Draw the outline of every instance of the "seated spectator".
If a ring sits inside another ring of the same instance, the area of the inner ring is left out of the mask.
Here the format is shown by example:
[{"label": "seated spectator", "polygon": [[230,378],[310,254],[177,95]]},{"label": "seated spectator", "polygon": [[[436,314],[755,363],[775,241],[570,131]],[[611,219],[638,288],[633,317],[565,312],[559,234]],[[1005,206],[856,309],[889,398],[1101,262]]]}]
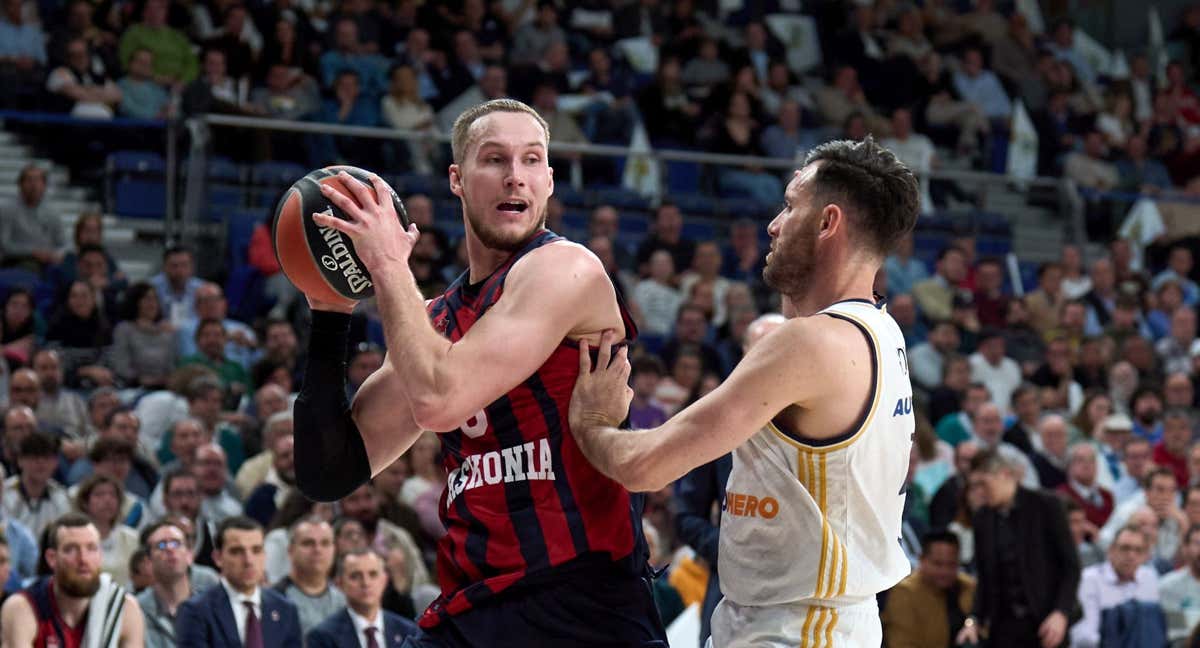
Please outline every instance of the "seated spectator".
[{"label": "seated spectator", "polygon": [[166,88],[154,78],[154,54],[152,50],[143,47],[132,52],[128,61],[126,75],[116,83],[122,95],[118,110],[120,116],[142,119],[163,119],[168,117],[171,107],[169,94]]},{"label": "seated spectator", "polygon": [[[419,92],[417,75],[412,67],[404,65],[394,65],[389,74],[390,82],[388,92],[382,99],[381,110],[383,123],[393,128],[401,130],[419,132],[434,136],[439,134],[432,107],[421,98]],[[437,141],[430,140],[409,140],[403,143],[408,153],[408,162],[412,170],[417,173],[426,174],[432,171],[432,160],[436,150]],[[551,132],[557,135],[552,127]]]},{"label": "seated spectator", "polygon": [[670,334],[678,311],[683,301],[683,296],[675,286],[675,266],[671,254],[666,250],[657,250],[650,256],[649,277],[640,281],[635,288],[632,296],[643,314],[642,330],[646,333],[665,337]]},{"label": "seated spectator", "polygon": [[293,523],[289,530],[289,545],[288,550],[291,566],[290,573],[272,588],[287,597],[298,609],[302,632],[308,632],[345,605],[346,600],[341,590],[332,584],[330,576],[334,563],[334,541],[332,528],[326,520],[320,517],[308,517]]},{"label": "seated spectator", "polygon": [[[743,92],[734,92],[723,106],[723,114],[712,122],[712,135],[708,148],[711,152],[732,155],[763,157],[767,153],[760,147],[761,127],[753,118],[749,97]],[[722,192],[730,196],[747,196],[762,204],[776,204],[783,192],[783,187],[778,177],[758,167],[752,166],[718,167],[718,183]]]},{"label": "seated spectator", "polygon": [[221,50],[225,55],[229,75],[239,81],[248,78],[252,67],[263,45],[262,38],[257,32],[253,22],[249,20],[246,7],[240,4],[232,4],[227,6],[220,17],[221,25],[202,38],[201,44],[203,48]]},{"label": "seated spectator", "polygon": [[121,383],[126,386],[147,389],[165,388],[167,379],[178,363],[178,350],[175,330],[164,317],[157,293],[150,284],[142,282],[131,286],[125,296],[122,321],[118,323],[113,333],[114,340],[112,362],[114,372]]},{"label": "seated spectator", "polygon": [[[1114,90],[1107,93],[1105,110],[1096,116],[1096,128],[1103,136],[1107,146],[1114,149],[1125,149],[1130,139],[1137,135],[1137,125],[1133,118],[1133,99],[1126,91]],[[1143,139],[1142,146],[1143,160],[1145,152],[1145,143]]]},{"label": "seated spectator", "polygon": [[588,144],[588,139],[573,116],[558,109],[559,93],[553,85],[544,83],[536,86],[532,92],[532,106],[547,123],[549,127],[552,156],[550,160],[551,166],[565,169],[570,167],[571,161],[581,160],[582,156],[577,153],[553,153],[554,143],[577,144]]},{"label": "seated spectator", "polygon": [[913,347],[908,353],[908,362],[912,377],[918,387],[927,390],[934,390],[942,381],[946,357],[957,350],[959,346],[959,335],[956,328],[950,322],[941,322],[932,327],[926,341]]},{"label": "seated spectator", "polygon": [[[279,507],[295,487],[294,450],[293,436],[288,433],[277,433],[272,438],[272,443],[269,447],[272,459],[272,464],[264,480],[245,496],[245,513],[253,519],[269,521],[273,519]],[[281,416],[290,416],[290,412],[281,412]]]},{"label": "seated spectator", "polygon": [[141,22],[128,27],[122,35],[119,44],[119,55],[123,67],[128,70],[134,52],[141,49],[148,49],[153,53],[154,79],[160,83],[170,85],[190,82],[199,74],[199,66],[192,45],[183,34],[167,24],[168,0],[149,0],[144,4]]},{"label": "seated spectator", "polygon": [[1175,642],[1186,639],[1200,621],[1200,607],[1197,603],[1200,598],[1200,526],[1193,525],[1187,529],[1181,551],[1183,564],[1180,568],[1165,575],[1159,581],[1158,594],[1168,626],[1168,640]]},{"label": "seated spectator", "polygon": [[104,475],[92,475],[80,485],[74,501],[76,510],[88,516],[99,532],[102,558],[101,570],[111,575],[118,584],[129,586],[129,558],[139,545],[137,531],[121,523],[121,503],[124,497],[123,487],[116,480]]},{"label": "seated spectator", "polygon": [[[5,578],[0,583],[0,599],[21,589],[24,580],[35,576],[38,562],[38,544],[31,531],[26,526],[6,513],[0,520],[4,532],[0,536],[4,542],[0,547],[0,552],[5,559],[2,563],[8,574],[0,573]],[[0,498],[3,494],[3,482],[0,482]]]},{"label": "seated spectator", "polygon": [[1162,418],[1162,439],[1154,446],[1153,461],[1156,465],[1170,469],[1175,476],[1179,489],[1186,489],[1189,484],[1189,479],[1187,455],[1192,441],[1192,419],[1189,411],[1182,408],[1167,409]]},{"label": "seated spectator", "polygon": [[1099,529],[1088,520],[1082,508],[1073,499],[1064,499],[1071,534],[1077,549],[1081,566],[1085,568],[1100,563],[1104,561],[1104,554],[1094,542]]},{"label": "seated spectator", "polygon": [[965,252],[957,248],[947,247],[939,252],[935,268],[935,275],[914,285],[913,294],[920,312],[925,319],[931,323],[947,321],[951,319],[953,298],[958,289],[958,285],[965,279],[967,271]]},{"label": "seated spectator", "polygon": [[913,256],[914,249],[913,236],[911,233],[904,236],[897,244],[885,261],[885,266],[888,279],[889,297],[894,300],[895,296],[910,294],[915,285],[928,277],[928,272],[924,263]]},{"label": "seated spectator", "polygon": [[1024,299],[1025,305],[1029,313],[1030,325],[1043,336],[1050,331],[1058,324],[1059,314],[1066,300],[1062,293],[1062,269],[1056,262],[1044,263],[1039,267],[1037,275],[1038,283],[1038,288],[1026,295]]},{"label": "seated spectator", "polygon": [[[1037,67],[1039,55],[1038,38],[1030,28],[1027,17],[1020,11],[1015,11],[1009,16],[1006,33],[991,44],[992,66],[996,73],[1007,83],[1020,87],[1025,81],[1037,81]],[[1036,102],[1028,103],[1029,110],[1036,110],[1041,107]],[[1026,96],[1027,92],[1019,92],[1021,96]]]},{"label": "seated spectator", "polygon": [[659,381],[653,399],[670,416],[687,403],[694,399],[693,395],[699,390],[704,375],[703,368],[703,355],[697,346],[681,346],[677,352],[668,374]]},{"label": "seated spectator", "polygon": [[[276,461],[272,450],[276,437],[293,434],[293,423],[286,393],[278,385],[268,384],[260,388],[254,395],[254,400],[258,406],[256,415],[262,422],[262,441],[263,451],[247,459],[237,471],[234,483],[238,493],[244,493],[246,497],[268,478]],[[278,484],[278,475],[271,481]],[[277,500],[282,501],[286,497],[281,497]]]},{"label": "seated spectator", "polygon": [[973,154],[980,150],[981,143],[990,133],[991,127],[987,117],[979,106],[961,99],[949,71],[943,66],[941,55],[932,50],[917,60],[918,71],[916,95],[922,98],[912,110],[917,122],[939,127],[952,127],[957,133],[956,151],[960,153]]},{"label": "seated spectator", "polygon": [[303,73],[282,63],[274,63],[267,67],[264,85],[256,88],[250,93],[249,102],[253,112],[269,117],[284,120],[302,120],[310,116],[317,108],[319,104],[318,89],[315,80]]},{"label": "seated spectator", "polygon": [[383,557],[372,549],[353,549],[338,556],[335,573],[337,588],[343,591],[346,605],[309,631],[305,643],[312,648],[333,648],[344,645],[352,636],[363,646],[380,645],[375,636],[383,637],[389,646],[396,642],[403,642],[405,637],[418,635],[418,628],[412,621],[384,608],[385,591],[391,590],[395,583],[389,584],[389,571]]},{"label": "seated spectator", "polygon": [[1067,468],[1067,482],[1057,487],[1059,493],[1075,502],[1079,505],[1087,520],[1098,529],[1104,526],[1114,509],[1115,502],[1112,493],[1097,484],[1097,452],[1090,443],[1077,443],[1069,448],[1069,462]]},{"label": "seated spectator", "polygon": [[1149,539],[1138,528],[1124,528],[1118,533],[1109,549],[1107,561],[1084,569],[1081,574],[1078,597],[1083,611],[1083,617],[1071,629],[1071,645],[1083,648],[1094,648],[1101,645],[1101,613],[1131,599],[1153,602],[1159,601],[1157,572],[1145,562],[1150,553]]},{"label": "seated spectator", "polygon": [[633,360],[631,372],[631,382],[633,393],[629,411],[630,425],[635,429],[652,429],[664,423],[668,417],[666,411],[654,399],[658,385],[665,373],[665,368],[657,356],[646,354]]},{"label": "seated spectator", "polygon": [[512,37],[513,46],[509,58],[511,65],[534,65],[548,46],[554,43],[566,43],[567,38],[566,33],[559,24],[558,9],[554,2],[542,1],[537,3],[537,12],[533,20],[518,27]]},{"label": "seated spectator", "polygon": [[251,384],[245,366],[225,356],[226,336],[224,326],[220,320],[212,319],[204,319],[197,326],[195,336],[197,353],[181,358],[181,366],[199,364],[216,372],[224,389],[237,394],[245,393]]},{"label": "seated spectator", "polygon": [[184,88],[180,106],[183,115],[188,116],[212,113],[243,114],[251,114],[251,107],[249,101],[249,84],[243,80],[236,79],[228,74],[226,56],[221,49],[208,49],[204,51],[202,73]]},{"label": "seated spectator", "polygon": [[243,510],[242,504],[231,492],[232,488],[225,453],[220,446],[212,443],[204,443],[195,450],[194,468],[199,492],[201,497],[200,510],[205,518],[219,524],[223,520],[229,517],[241,515]]},{"label": "seated spectator", "polygon": [[1064,176],[1076,182],[1080,187],[1102,192],[1113,190],[1118,186],[1120,179],[1117,167],[1108,161],[1108,154],[1102,134],[1096,131],[1090,131],[1084,138],[1082,151],[1068,154],[1065,159],[1063,168]]},{"label": "seated spectator", "polygon": [[1146,529],[1154,530],[1155,535],[1152,554],[1155,559],[1161,559],[1163,566],[1170,567],[1180,546],[1182,534],[1186,527],[1186,516],[1178,504],[1178,486],[1171,469],[1152,465],[1143,474],[1141,493],[1128,498],[1116,508],[1099,534],[1098,543],[1103,549],[1111,545],[1119,529],[1138,519]]},{"label": "seated spectator", "polygon": [[1191,249],[1182,245],[1171,248],[1168,258],[1167,268],[1154,277],[1151,283],[1151,287],[1156,289],[1168,281],[1172,281],[1178,284],[1183,293],[1183,304],[1193,307],[1200,303],[1200,286],[1190,278],[1194,265]]},{"label": "seated spectator", "polygon": [[47,344],[59,351],[68,382],[87,388],[99,386],[113,386],[113,374],[107,367],[112,344],[112,329],[106,316],[98,308],[94,291],[82,281],[74,281],[66,294],[66,301],[51,320],[46,335]]},{"label": "seated spectator", "polygon": [[121,100],[121,90],[107,73],[102,62],[92,54],[85,39],[79,38],[67,43],[65,64],[52,70],[46,81],[46,88],[53,96],[52,107],[73,117],[88,119],[111,119],[115,113],[115,109]]},{"label": "seated spectator", "polygon": [[146,648],[170,648],[177,645],[174,622],[179,606],[193,595],[201,592],[219,583],[219,576],[210,568],[200,565],[194,565],[185,531],[176,522],[164,521],[148,526],[141,534],[142,543],[149,553],[153,578],[151,584],[137,596],[145,619],[145,634]]},{"label": "seated spectator", "polygon": [[1062,416],[1055,414],[1048,414],[1039,421],[1037,439],[1039,446],[1034,452],[1028,455],[1036,471],[1040,487],[1047,490],[1053,490],[1066,483],[1068,464],[1067,423]]},{"label": "seated spectator", "polygon": [[75,485],[95,472],[111,475],[124,485],[127,495],[122,507],[126,522],[131,526],[142,526],[150,516],[144,500],[150,496],[158,481],[158,472],[156,464],[138,445],[139,420],[132,410],[121,408],[109,413],[87,457],[76,462],[68,473],[68,482]]},{"label": "seated spectator", "polygon": [[1005,340],[999,329],[983,329],[979,336],[978,351],[970,356],[971,370],[971,380],[988,384],[993,402],[1002,408],[1008,414],[1013,393],[1022,382],[1022,374],[1020,368],[1015,361],[1005,356]]},{"label": "seated spectator", "polygon": [[1003,441],[1003,419],[997,407],[988,401],[977,406],[971,417],[972,433],[973,437],[979,444],[982,450],[994,450],[1010,465],[1021,485],[1026,488],[1033,489],[1041,488],[1039,474],[1030,458],[1015,446]]},{"label": "seated spectator", "polygon": [[959,94],[966,101],[978,107],[988,119],[1005,123],[1010,117],[1012,109],[1011,101],[994,72],[985,68],[981,50],[977,48],[969,48],[964,52],[962,70],[954,75],[954,85]]},{"label": "seated spectator", "polygon": [[20,522],[39,538],[48,524],[71,510],[71,505],[65,488],[51,477],[58,466],[58,439],[41,432],[33,432],[21,440],[17,453],[17,463],[21,474],[11,476],[4,482],[3,495],[4,511],[14,519]]},{"label": "seated spectator", "polygon": [[1192,369],[1192,357],[1200,347],[1196,342],[1197,324],[1196,310],[1186,305],[1180,305],[1171,314],[1169,333],[1155,344],[1154,349],[1161,363],[1162,369],[1167,374],[1179,372],[1188,374]]},{"label": "seated spectator", "polygon": [[681,79],[681,63],[677,56],[664,52],[659,61],[655,79],[641,89],[637,95],[636,102],[653,146],[683,146],[693,143],[696,135],[701,108],[688,94]]},{"label": "seated spectator", "polygon": [[810,140],[801,126],[802,110],[800,104],[790,98],[782,102],[777,111],[777,122],[763,129],[759,138],[759,145],[764,156],[785,159],[801,159]]},{"label": "seated spectator", "polygon": [[64,374],[58,352],[52,349],[42,349],[35,353],[31,366],[38,375],[40,390],[36,412],[39,421],[60,431],[64,441],[61,451],[68,462],[75,461],[83,455],[85,443],[91,441],[87,436],[88,420],[87,407],[78,393],[63,386]]},{"label": "seated spectator", "polygon": [[333,47],[320,56],[320,81],[323,88],[336,90],[337,80],[347,71],[352,71],[361,87],[361,92],[369,102],[377,104],[377,99],[385,92],[387,84],[387,61],[380,56],[367,51],[359,37],[359,26],[353,18],[343,17],[333,25]]},{"label": "seated spectator", "polygon": [[887,119],[877,113],[868,102],[858,80],[858,73],[855,67],[843,65],[835,68],[831,84],[817,91],[816,102],[821,116],[826,126],[843,126],[852,115],[859,115],[864,121],[867,132],[879,137],[885,137],[891,134],[891,126]]},{"label": "seated spectator", "polygon": [[702,98],[707,97],[712,88],[729,80],[731,73],[730,67],[720,56],[720,50],[717,41],[709,37],[701,39],[696,55],[684,65],[681,74],[681,82],[690,88],[693,95]]},{"label": "seated spectator", "polygon": [[[929,392],[927,412],[930,421],[937,425],[948,415],[959,412],[966,396],[968,388],[972,383],[970,377],[970,365],[967,358],[952,352],[946,356],[943,362],[941,373],[941,382],[937,387]],[[988,398],[985,392],[984,399]]]},{"label": "seated spectator", "polygon": [[950,645],[974,607],[975,580],[960,570],[958,537],[947,531],[938,531],[926,534],[921,540],[921,556],[917,569],[889,591],[881,617],[886,639],[885,646],[893,647]]},{"label": "seated spectator", "polygon": [[[32,399],[36,399],[39,388],[36,375],[32,370],[24,369],[18,371],[14,378],[20,389],[12,394],[21,398],[13,398],[3,416],[3,475],[17,475],[20,471],[18,460],[20,445],[25,438],[39,430],[38,423],[32,407],[27,404],[30,400],[22,392],[28,391]],[[33,400],[35,407],[37,400]]]},{"label": "seated spectator", "polygon": [[[1104,257],[1095,261],[1091,266],[1087,278],[1088,290],[1080,297],[1087,307],[1085,331],[1088,335],[1101,335],[1112,321],[1119,295],[1116,289],[1115,279],[1111,261]],[[1076,291],[1082,288],[1082,281]],[[1069,293],[1063,292],[1069,298]]]},{"label": "seated spectator", "polygon": [[[362,90],[359,73],[351,69],[343,69],[336,77],[333,83],[332,96],[324,100],[316,116],[316,120],[327,123],[356,126],[376,126],[380,123],[379,102]],[[314,143],[314,153],[322,164],[343,159],[355,159],[358,153],[362,153],[368,159],[374,159],[376,153],[363,150],[365,145],[361,138],[323,136],[319,136]],[[371,143],[372,150],[378,146]]]},{"label": "seated spectator", "polygon": [[1117,160],[1116,167],[1118,174],[1118,190],[1128,192],[1154,195],[1169,190],[1174,186],[1166,167],[1160,160],[1148,156],[1148,147],[1146,138],[1138,133],[1129,137],[1124,147],[1125,157]]},{"label": "seated spectator", "polygon": [[40,274],[48,266],[61,262],[66,243],[60,220],[49,209],[44,200],[47,186],[47,170],[34,163],[29,163],[21,169],[17,179],[19,198],[0,207],[0,241],[4,241],[0,253],[0,264],[4,267],[20,267]]},{"label": "seated spectator", "polygon": [[22,105],[14,99],[23,96],[27,100],[32,98],[44,72],[47,61],[44,32],[40,23],[24,16],[23,3],[19,0],[6,0],[2,5],[3,14],[0,18],[0,79],[5,87],[16,92],[2,100],[6,107],[33,108],[32,102]]},{"label": "seated spectator", "polygon": [[[766,114],[783,121],[783,107],[790,103],[795,104],[794,112],[797,129],[801,122],[804,111],[815,111],[815,105],[811,94],[797,83],[785,61],[776,59],[768,63],[766,76],[758,97]],[[786,157],[793,158],[795,154]]]}]

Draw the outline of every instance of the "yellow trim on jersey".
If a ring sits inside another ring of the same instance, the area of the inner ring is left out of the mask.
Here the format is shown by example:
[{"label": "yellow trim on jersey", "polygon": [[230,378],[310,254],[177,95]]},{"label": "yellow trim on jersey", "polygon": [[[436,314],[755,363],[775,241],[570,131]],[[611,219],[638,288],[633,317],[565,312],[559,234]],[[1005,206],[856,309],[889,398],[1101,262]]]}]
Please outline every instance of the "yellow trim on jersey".
[{"label": "yellow trim on jersey", "polygon": [[801,641],[800,648],[810,648],[809,634],[813,619],[816,607],[810,606],[806,615],[805,622],[802,629]]},{"label": "yellow trim on jersey", "polygon": [[825,598],[823,587],[825,580],[824,576],[827,562],[826,555],[829,545],[829,539],[831,534],[828,522],[822,513],[822,537],[820,555],[817,577],[813,596],[817,598]]},{"label": "yellow trim on jersey", "polygon": [[798,441],[779,430],[772,421],[768,421],[767,429],[784,441],[796,447],[817,454],[825,454],[847,447],[857,440],[870,425],[878,408],[883,382],[882,369],[882,351],[879,342],[872,329],[862,320],[855,316],[839,311],[837,315],[851,320],[857,324],[866,334],[870,339],[875,351],[874,356],[875,365],[873,369],[875,381],[875,390],[871,398],[871,403],[867,415],[857,430],[848,438],[835,444],[824,446],[816,446]]},{"label": "yellow trim on jersey", "polygon": [[825,636],[826,646],[831,648],[833,645],[832,633],[837,623],[838,617],[837,608],[830,608],[830,612],[831,618],[829,623],[825,628]]}]

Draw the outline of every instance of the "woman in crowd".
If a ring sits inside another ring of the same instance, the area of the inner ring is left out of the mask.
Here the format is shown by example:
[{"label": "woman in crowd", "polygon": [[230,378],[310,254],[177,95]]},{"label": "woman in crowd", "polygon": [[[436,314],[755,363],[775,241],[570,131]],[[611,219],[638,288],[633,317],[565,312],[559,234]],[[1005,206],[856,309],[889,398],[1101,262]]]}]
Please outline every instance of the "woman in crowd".
[{"label": "woman in crowd", "polygon": [[164,319],[157,293],[149,283],[141,282],[130,287],[125,296],[122,309],[122,321],[115,327],[112,365],[119,381],[128,388],[157,389],[165,387],[167,378],[177,365],[178,353],[175,330],[168,320]]},{"label": "woman in crowd", "polygon": [[67,385],[89,389],[98,386],[113,386],[113,373],[108,367],[113,342],[112,331],[107,319],[98,307],[94,291],[89,285],[81,281],[74,281],[69,286],[65,301],[51,320],[46,336],[47,345],[59,349]]},{"label": "woman in crowd", "polygon": [[129,586],[129,559],[139,545],[137,531],[119,522],[121,504],[124,498],[124,488],[114,479],[105,475],[94,474],[79,485],[74,504],[77,509],[90,518],[100,534],[102,559],[101,570],[110,574],[118,584]]}]

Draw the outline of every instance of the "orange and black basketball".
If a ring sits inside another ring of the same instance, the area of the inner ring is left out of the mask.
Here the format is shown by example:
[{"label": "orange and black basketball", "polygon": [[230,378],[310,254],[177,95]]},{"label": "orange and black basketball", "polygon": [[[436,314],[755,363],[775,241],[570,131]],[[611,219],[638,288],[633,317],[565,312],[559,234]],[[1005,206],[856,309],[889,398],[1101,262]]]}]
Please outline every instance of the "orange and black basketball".
[{"label": "orange and black basketball", "polygon": [[[334,229],[318,226],[312,217],[313,213],[326,212],[344,220],[349,218],[322,195],[319,184],[326,184],[353,198],[337,173],[344,171],[374,192],[369,172],[353,166],[332,166],[313,171],[294,183],[277,205],[273,222],[272,239],[276,256],[285,275],[302,292],[316,300],[335,303],[352,303],[373,296],[374,290],[370,275],[356,253],[350,237]],[[410,222],[402,201],[389,186],[396,212],[402,224],[407,228]]]}]

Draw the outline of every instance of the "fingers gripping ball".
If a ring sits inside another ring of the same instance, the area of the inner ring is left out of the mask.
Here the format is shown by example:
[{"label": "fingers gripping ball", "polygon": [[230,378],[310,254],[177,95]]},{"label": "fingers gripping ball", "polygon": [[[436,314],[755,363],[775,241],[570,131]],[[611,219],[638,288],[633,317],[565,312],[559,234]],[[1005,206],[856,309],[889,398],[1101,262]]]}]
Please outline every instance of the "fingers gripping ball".
[{"label": "fingers gripping ball", "polygon": [[[338,176],[342,170],[374,191],[369,172],[353,166],[332,166],[313,171],[294,183],[277,205],[273,222],[272,239],[276,256],[284,273],[297,288],[311,298],[324,302],[350,304],[374,296],[371,278],[348,236],[334,229],[317,225],[311,214],[324,212],[349,221],[346,214],[322,195],[320,184],[330,185],[353,200],[353,195]],[[389,187],[398,217],[406,229],[410,222],[402,201]]]}]

